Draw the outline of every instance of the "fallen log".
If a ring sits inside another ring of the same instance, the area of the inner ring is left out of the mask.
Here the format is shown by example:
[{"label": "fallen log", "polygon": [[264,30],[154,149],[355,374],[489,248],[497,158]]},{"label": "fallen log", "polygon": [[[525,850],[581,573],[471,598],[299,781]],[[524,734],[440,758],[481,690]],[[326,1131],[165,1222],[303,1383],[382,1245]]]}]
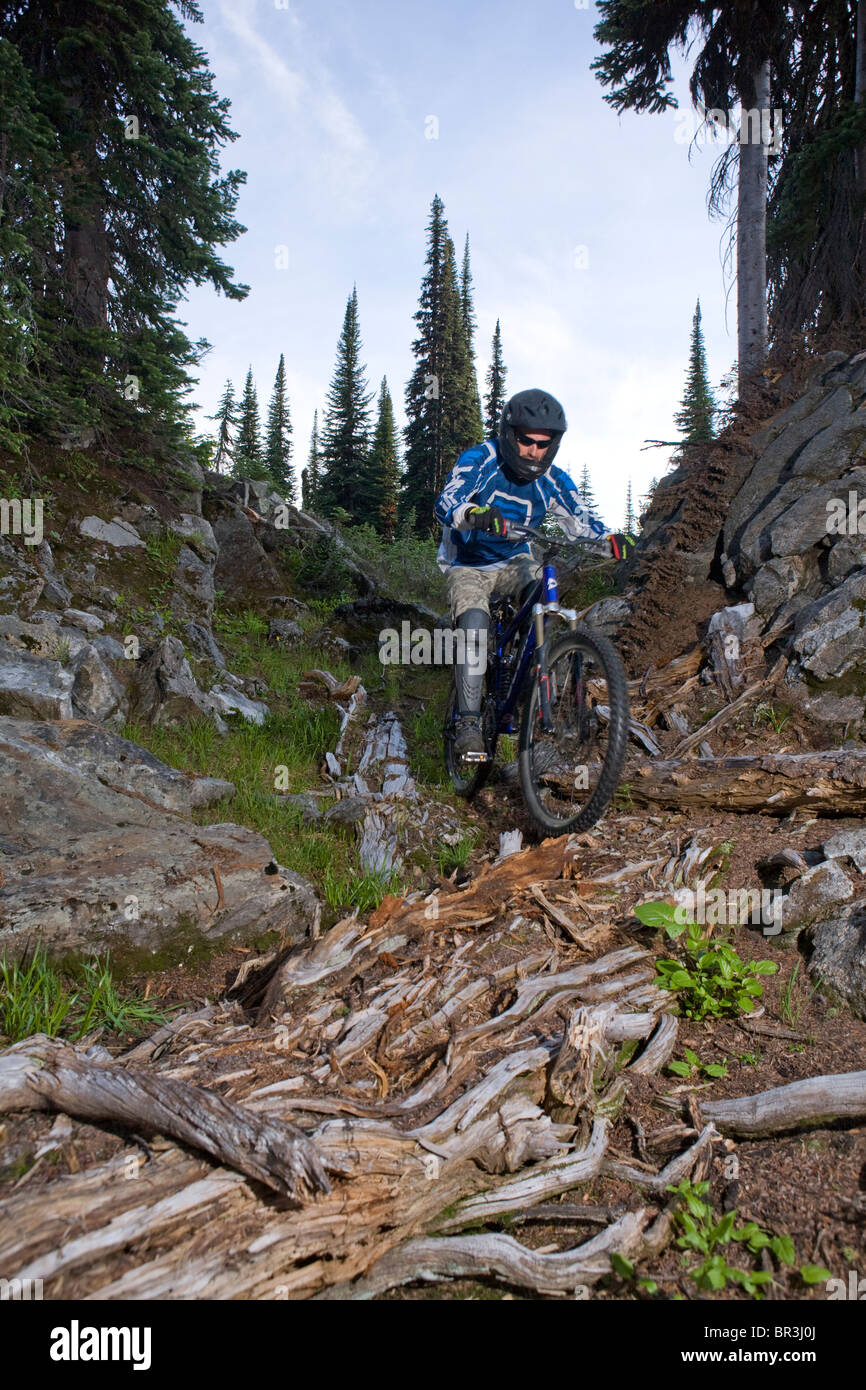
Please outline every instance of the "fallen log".
[{"label": "fallen log", "polygon": [[44,1035],[36,1035],[8,1049],[0,1058],[0,1112],[15,1109],[53,1109],[88,1120],[119,1122],[136,1133],[161,1133],[184,1142],[282,1194],[296,1198],[331,1189],[321,1157],[305,1134],[290,1124],[275,1124],[199,1087],[138,1070],[90,1061],[72,1048]]},{"label": "fallen log", "polygon": [[764,754],[693,760],[678,759],[648,760],[632,763],[627,771],[631,797],[635,803],[675,807],[696,807],[714,810],[751,812],[783,816],[800,807],[819,814],[847,816],[866,815],[866,750],[840,749],[794,754]]},{"label": "fallen log", "polygon": [[827,1124],[839,1119],[861,1119],[866,1117],[866,1071],[812,1077],[748,1097],[705,1103],[701,1106],[702,1114],[724,1134],[740,1137],[762,1137],[786,1131]]}]

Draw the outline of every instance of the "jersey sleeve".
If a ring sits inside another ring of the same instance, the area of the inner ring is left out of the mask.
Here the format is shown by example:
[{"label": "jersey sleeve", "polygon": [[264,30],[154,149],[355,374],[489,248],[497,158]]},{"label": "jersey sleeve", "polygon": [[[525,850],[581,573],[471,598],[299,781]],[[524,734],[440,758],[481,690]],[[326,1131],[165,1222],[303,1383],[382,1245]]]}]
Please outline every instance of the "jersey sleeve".
[{"label": "jersey sleeve", "polygon": [[483,454],[478,449],[470,449],[460,455],[434,505],[434,516],[444,526],[450,526],[457,530],[463,529],[466,515],[471,505],[470,501],[477,489],[483,466]]},{"label": "jersey sleeve", "polygon": [[576,484],[564,470],[552,466],[547,475],[550,493],[547,510],[547,515],[555,519],[570,540],[585,539],[604,540],[609,531],[604,523],[587,509],[582,501]]}]

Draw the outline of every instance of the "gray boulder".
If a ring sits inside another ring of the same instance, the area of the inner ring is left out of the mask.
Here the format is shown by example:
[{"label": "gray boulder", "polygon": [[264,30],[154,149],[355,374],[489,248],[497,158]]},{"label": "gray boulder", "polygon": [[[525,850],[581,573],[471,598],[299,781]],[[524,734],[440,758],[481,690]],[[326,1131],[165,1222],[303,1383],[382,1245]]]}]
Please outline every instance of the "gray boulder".
[{"label": "gray boulder", "polygon": [[209,661],[222,671],[226,665],[225,658],[208,627],[190,620],[184,624],[184,632],[193,655],[199,660]]},{"label": "gray boulder", "polygon": [[210,692],[210,697],[215,703],[221,715],[238,713],[247,721],[262,725],[270,712],[269,707],[262,702],[251,700],[237,690],[214,686]]},{"label": "gray boulder", "polygon": [[193,676],[181,642],[178,638],[170,636],[163,639],[157,647],[137,664],[132,694],[131,709],[135,716],[151,723],[168,725],[206,715],[214,719],[220,732],[227,732],[227,727],[220,717],[220,708],[216,701],[200,689]]},{"label": "gray boulder", "polygon": [[127,791],[108,786],[56,751],[0,733],[0,776],[13,837],[0,842],[0,951],[18,957],[40,940],[52,956],[110,950],[119,967],[160,967],[187,960],[193,951],[257,939],[266,934],[284,934],[289,941],[301,941],[317,922],[319,907],[310,884],[275,863],[269,846],[259,834],[237,824],[195,826]]},{"label": "gray boulder", "polygon": [[64,621],[68,624],[78,628],[89,635],[94,635],[100,633],[104,627],[104,621],[95,614],[67,607],[63,614]]},{"label": "gray boulder", "polygon": [[72,718],[72,691],[75,677],[72,671],[64,668],[58,661],[33,655],[26,651],[17,649],[0,640],[0,715],[61,719]]},{"label": "gray boulder", "polygon": [[210,523],[201,515],[185,513],[168,521],[167,525],[172,532],[182,538],[187,546],[191,549],[205,562],[211,562],[216,559],[218,552],[218,544]]},{"label": "gray boulder", "polygon": [[198,553],[185,544],[180,549],[172,576],[171,608],[176,617],[182,620],[191,620],[208,626],[212,618],[215,598],[214,571],[214,562],[212,558],[202,559]]},{"label": "gray boulder", "polygon": [[793,646],[803,666],[819,680],[839,677],[852,668],[866,663],[866,568],[853,574],[835,590],[802,608],[795,619]]},{"label": "gray boulder", "polygon": [[866,1020],[866,908],[862,903],[853,907],[847,912],[828,919],[816,926],[812,934],[812,951],[808,966],[809,972],[823,991],[846,1003],[855,1017]]},{"label": "gray boulder", "polygon": [[84,537],[118,549],[144,546],[144,542],[135,527],[118,517],[113,518],[110,523],[94,516],[89,516],[80,521],[79,530]]},{"label": "gray boulder", "polygon": [[70,668],[74,676],[74,682],[72,694],[73,710],[78,717],[100,723],[112,720],[120,724],[125,716],[126,693],[124,688],[112,673],[100,654],[93,645],[87,645],[72,662]]},{"label": "gray boulder", "polygon": [[823,847],[824,854],[827,859],[848,858],[852,860],[860,874],[866,874],[866,828],[841,831],[826,841]]},{"label": "gray boulder", "polygon": [[304,633],[300,625],[290,619],[272,618],[269,623],[268,641],[289,648],[304,640]]},{"label": "gray boulder", "polygon": [[836,912],[840,904],[850,899],[853,894],[853,886],[849,878],[833,859],[819,864],[796,879],[781,902],[781,925],[785,932],[798,931],[816,922],[828,918]]}]

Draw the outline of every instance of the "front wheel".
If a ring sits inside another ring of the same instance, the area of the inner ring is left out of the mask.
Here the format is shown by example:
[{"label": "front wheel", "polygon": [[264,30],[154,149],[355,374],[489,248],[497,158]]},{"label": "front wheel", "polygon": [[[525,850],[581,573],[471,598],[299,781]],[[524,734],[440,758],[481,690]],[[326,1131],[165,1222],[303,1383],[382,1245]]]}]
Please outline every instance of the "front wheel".
[{"label": "front wheel", "polygon": [[519,775],[525,801],[537,827],[547,835],[587,829],[599,819],[614,796],[625,760],[629,721],[627,677],[620,658],[607,638],[580,627],[551,641],[548,662],[552,731],[546,733],[541,722],[539,678],[536,673],[524,710],[520,738]]}]

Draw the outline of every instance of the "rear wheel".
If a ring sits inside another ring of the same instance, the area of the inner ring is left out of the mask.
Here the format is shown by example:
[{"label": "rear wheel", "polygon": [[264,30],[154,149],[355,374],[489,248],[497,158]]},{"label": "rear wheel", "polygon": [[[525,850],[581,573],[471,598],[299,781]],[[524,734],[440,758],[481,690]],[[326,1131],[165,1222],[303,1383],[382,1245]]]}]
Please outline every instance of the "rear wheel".
[{"label": "rear wheel", "polygon": [[472,763],[457,757],[454,749],[455,723],[457,707],[456,687],[452,681],[443,730],[445,762],[455,793],[468,799],[474,796],[486,783],[492,770],[495,747],[495,710],[491,697],[485,696],[482,706],[481,728],[488,756],[488,762]]},{"label": "rear wheel", "polygon": [[545,732],[541,723],[539,682],[536,674],[524,710],[520,739],[519,774],[524,797],[535,824],[545,834],[559,834],[588,828],[599,819],[615,794],[625,760],[629,718],[627,677],[619,656],[607,638],[580,627],[555,639],[550,645],[548,661],[553,732]]}]

